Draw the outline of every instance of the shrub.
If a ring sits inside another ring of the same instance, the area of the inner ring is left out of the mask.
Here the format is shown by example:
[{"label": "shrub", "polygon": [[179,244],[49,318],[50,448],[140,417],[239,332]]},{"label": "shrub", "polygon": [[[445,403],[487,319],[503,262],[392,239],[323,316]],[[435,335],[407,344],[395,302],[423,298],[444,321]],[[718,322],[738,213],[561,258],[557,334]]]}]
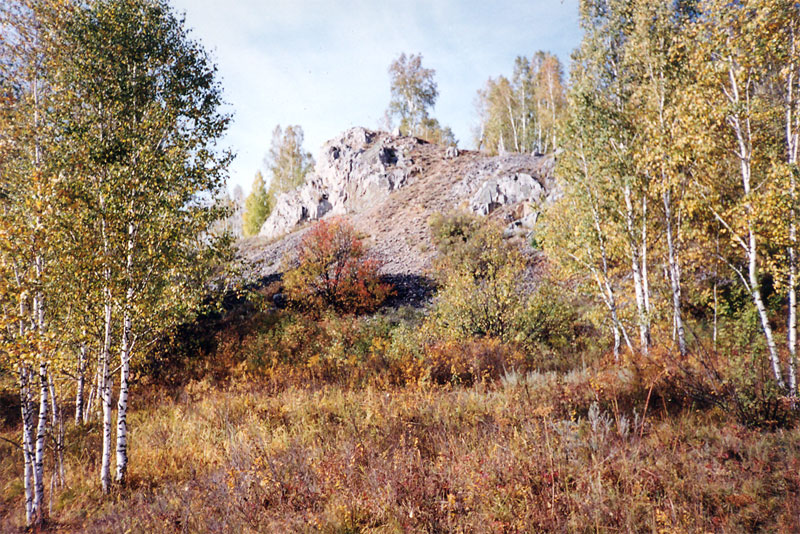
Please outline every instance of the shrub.
[{"label": "shrub", "polygon": [[433,243],[440,254],[444,256],[452,256],[464,250],[470,239],[481,227],[481,219],[477,216],[468,212],[453,212],[449,214],[436,213],[430,217],[429,222]]},{"label": "shrub", "polygon": [[515,337],[526,302],[522,281],[527,267],[525,259],[517,248],[503,240],[499,228],[487,224],[474,232],[461,246],[453,248],[437,262],[437,275],[440,285],[435,306],[430,318],[436,330],[464,339],[474,336],[484,336],[507,340]]},{"label": "shrub", "polygon": [[561,351],[574,347],[578,339],[578,328],[580,324],[579,314],[571,301],[564,296],[564,292],[552,280],[546,279],[540,282],[529,298],[520,319],[520,331],[518,342],[533,342]]},{"label": "shrub", "polygon": [[368,259],[365,248],[352,226],[340,218],[319,222],[303,236],[296,257],[284,276],[284,286],[289,299],[302,308],[312,310],[332,308],[341,313],[362,313],[375,310],[391,292],[391,286],[381,281],[378,272],[381,265],[376,259]]}]

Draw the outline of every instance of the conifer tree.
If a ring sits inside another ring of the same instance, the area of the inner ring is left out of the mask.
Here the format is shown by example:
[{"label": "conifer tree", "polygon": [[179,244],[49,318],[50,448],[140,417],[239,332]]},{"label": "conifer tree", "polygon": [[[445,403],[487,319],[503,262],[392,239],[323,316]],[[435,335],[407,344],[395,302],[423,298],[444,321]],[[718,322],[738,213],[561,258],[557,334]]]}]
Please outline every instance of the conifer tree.
[{"label": "conifer tree", "polygon": [[250,193],[245,200],[245,206],[243,214],[243,232],[245,236],[253,236],[258,234],[261,227],[271,211],[271,202],[261,172],[257,171],[255,179]]}]

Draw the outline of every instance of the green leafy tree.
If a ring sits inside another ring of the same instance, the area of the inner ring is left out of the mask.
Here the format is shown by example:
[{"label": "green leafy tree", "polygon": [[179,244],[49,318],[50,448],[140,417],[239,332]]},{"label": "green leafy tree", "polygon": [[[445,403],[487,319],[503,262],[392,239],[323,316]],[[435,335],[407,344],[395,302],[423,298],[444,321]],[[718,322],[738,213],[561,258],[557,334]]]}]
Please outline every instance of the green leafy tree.
[{"label": "green leafy tree", "polygon": [[103,409],[103,445],[101,480],[104,491],[109,491],[112,441],[112,349],[118,349],[120,376],[116,431],[116,480],[123,483],[127,469],[127,415],[131,361],[138,350],[198,306],[204,282],[216,260],[226,255],[228,238],[210,232],[215,222],[227,215],[224,207],[214,201],[224,187],[225,171],[231,155],[212,149],[228,124],[228,117],[220,113],[221,95],[214,68],[202,47],[188,38],[184,26],[164,0],[93,1],[81,4],[67,22],[62,35],[69,51],[59,58],[59,69],[54,73],[56,84],[71,88],[60,108],[59,127],[66,164],[61,172],[71,181],[69,194],[75,210],[85,212],[87,225],[80,233],[84,251],[82,264],[88,272],[95,273],[103,319],[100,353],[101,396]]},{"label": "green leafy tree", "polygon": [[265,165],[271,176],[269,191],[270,202],[273,206],[279,194],[295,189],[304,183],[308,174],[313,168],[315,163],[312,155],[303,148],[304,135],[302,127],[295,125],[290,125],[284,131],[279,124],[274,130],[270,149],[265,160]]},{"label": "green leafy tree", "polygon": [[243,214],[243,232],[245,236],[250,236],[257,235],[262,225],[269,215],[272,205],[272,198],[268,193],[262,174],[258,171],[254,180],[251,191],[245,201],[245,206]]},{"label": "green leafy tree", "polygon": [[386,114],[389,125],[396,118],[399,123],[399,129],[403,134],[416,136],[439,144],[455,146],[457,142],[451,129],[440,125],[437,119],[431,117],[430,112],[434,107],[439,94],[437,84],[434,79],[435,70],[422,67],[422,54],[408,56],[403,53],[389,66],[391,98]]}]

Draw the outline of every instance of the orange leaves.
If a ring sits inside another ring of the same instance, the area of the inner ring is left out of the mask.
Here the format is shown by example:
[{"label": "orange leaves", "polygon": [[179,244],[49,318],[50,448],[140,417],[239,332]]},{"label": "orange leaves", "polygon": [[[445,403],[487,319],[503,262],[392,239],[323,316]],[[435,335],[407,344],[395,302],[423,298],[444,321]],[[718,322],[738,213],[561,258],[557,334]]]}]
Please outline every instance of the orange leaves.
[{"label": "orange leaves", "polygon": [[340,218],[329,221],[320,221],[305,235],[300,245],[294,267],[289,269],[284,276],[285,285],[289,298],[301,307],[318,310],[329,307],[344,313],[361,313],[375,310],[391,292],[391,286],[380,281],[379,272],[382,263],[374,259],[367,259],[363,244],[349,224]]}]

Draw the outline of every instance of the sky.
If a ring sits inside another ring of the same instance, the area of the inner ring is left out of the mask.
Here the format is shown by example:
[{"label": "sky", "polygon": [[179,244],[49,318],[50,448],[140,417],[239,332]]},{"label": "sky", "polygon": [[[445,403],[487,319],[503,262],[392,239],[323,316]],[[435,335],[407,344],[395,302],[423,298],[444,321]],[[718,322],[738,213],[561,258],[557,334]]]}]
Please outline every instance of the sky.
[{"label": "sky", "polygon": [[571,52],[579,43],[578,0],[317,0],[171,0],[178,13],[184,13],[191,37],[201,42],[218,66],[227,110],[234,118],[222,145],[229,147],[237,154],[230,168],[229,189],[239,184],[247,194],[257,170],[264,169],[263,161],[276,125],[300,124],[305,134],[305,148],[315,156],[325,142],[354,125],[378,129],[390,99],[388,65],[402,53],[423,55],[423,67],[436,69],[439,97],[432,115],[453,130],[461,148],[474,148],[473,129],[477,125],[476,94],[489,77],[512,74],[514,58],[544,50],[557,54],[567,69]]}]

